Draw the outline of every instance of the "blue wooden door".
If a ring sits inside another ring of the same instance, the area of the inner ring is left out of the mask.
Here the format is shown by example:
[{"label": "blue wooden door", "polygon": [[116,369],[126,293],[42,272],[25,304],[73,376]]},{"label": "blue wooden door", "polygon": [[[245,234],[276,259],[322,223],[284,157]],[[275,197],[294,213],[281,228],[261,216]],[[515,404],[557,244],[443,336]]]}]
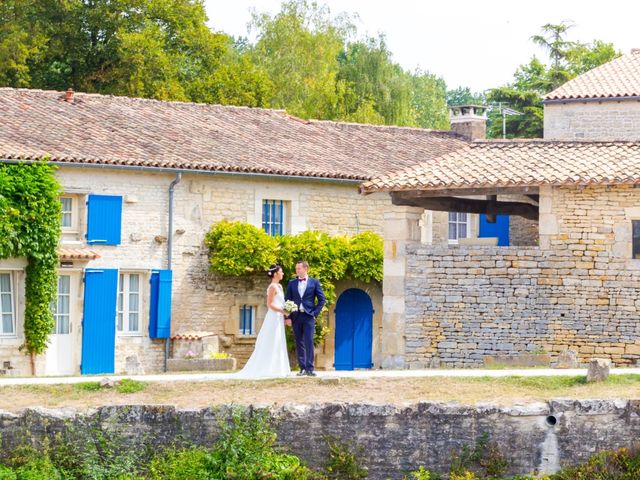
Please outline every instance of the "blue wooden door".
[{"label": "blue wooden door", "polygon": [[498,246],[509,246],[509,215],[497,215],[495,223],[488,223],[485,213],[480,215],[479,232],[479,237],[498,237]]},{"label": "blue wooden door", "polygon": [[348,289],[339,298],[336,306],[335,351],[335,358],[334,365],[337,370],[352,370],[356,368],[372,368],[372,326],[373,308],[371,299],[367,293],[359,289]]},{"label": "blue wooden door", "polygon": [[116,313],[118,270],[114,269],[85,269],[85,275],[84,308],[82,342],[82,353],[81,374],[101,374],[114,373],[115,347]]}]

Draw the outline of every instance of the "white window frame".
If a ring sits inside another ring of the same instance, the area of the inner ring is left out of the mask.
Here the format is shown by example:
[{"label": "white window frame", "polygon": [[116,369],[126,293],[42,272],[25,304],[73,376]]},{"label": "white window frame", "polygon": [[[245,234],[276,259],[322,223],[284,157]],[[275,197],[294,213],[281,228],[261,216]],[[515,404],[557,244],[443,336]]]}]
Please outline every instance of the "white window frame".
[{"label": "white window frame", "polygon": [[[252,304],[243,304],[239,305],[238,312],[238,335],[242,337],[254,337],[256,334],[256,330],[257,306]],[[243,308],[250,308],[251,321],[250,330],[249,332],[243,331],[242,324],[243,317],[242,316]]]},{"label": "white window frame", "polygon": [[68,195],[64,194],[59,197],[61,204],[63,199],[67,199],[71,201],[71,210],[67,212],[71,215],[71,225],[67,226],[62,226],[63,232],[76,233],[78,232],[78,214],[79,200],[78,196],[74,195]]},{"label": "white window frame", "polygon": [[[139,272],[124,272],[120,271],[118,277],[118,285],[116,309],[116,330],[119,336],[142,336],[142,290],[143,274]],[[130,309],[130,295],[134,293],[138,295],[138,311],[132,312]],[[138,292],[133,292],[130,291],[131,279],[132,274],[138,276]],[[138,316],[137,330],[130,330],[131,322],[130,316],[134,313]],[[120,328],[120,317],[122,314],[122,328]],[[121,300],[122,295],[122,304]]]},{"label": "white window frame", "polygon": [[[6,312],[2,311],[2,304],[0,300],[0,337],[9,338],[17,337],[16,306],[15,281],[14,276],[12,271],[0,270],[0,274],[5,274],[9,276],[10,292],[0,292],[0,294],[4,294],[9,293],[11,297],[11,312]],[[4,318],[3,318],[6,313],[11,313],[12,319],[12,332],[5,332],[4,329]]]},{"label": "white window frame", "polygon": [[[71,293],[72,285],[72,276],[66,273],[58,275],[58,287],[56,296],[56,300],[53,306],[53,311],[55,322],[52,334],[72,334],[71,319],[71,303],[72,297]],[[59,311],[60,298],[62,295],[67,296],[69,300],[68,305],[69,311],[65,314],[61,314]],[[59,287],[60,277],[68,277],[69,281],[69,291],[61,295]],[[59,320],[63,316],[68,317],[68,332],[61,332],[59,326],[60,325]]]},{"label": "white window frame", "polygon": [[[447,231],[448,244],[457,244],[460,238],[470,238],[471,217],[469,213],[461,212],[448,212]],[[466,234],[464,237],[460,236],[460,226],[463,225],[466,227]],[[452,225],[455,225],[455,238],[450,238],[450,229]],[[460,220],[460,215],[465,215],[465,220]],[[454,220],[451,219],[451,215],[456,215]]]}]

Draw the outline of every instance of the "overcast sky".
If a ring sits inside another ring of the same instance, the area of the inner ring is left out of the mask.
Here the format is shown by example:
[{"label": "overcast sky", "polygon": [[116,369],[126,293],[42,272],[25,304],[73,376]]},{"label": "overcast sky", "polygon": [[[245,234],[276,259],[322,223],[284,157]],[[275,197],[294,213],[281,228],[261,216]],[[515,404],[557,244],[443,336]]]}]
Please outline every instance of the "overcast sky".
[{"label": "overcast sky", "polygon": [[[535,54],[545,56],[529,39],[546,23],[558,23],[563,20],[570,20],[576,25],[570,32],[569,39],[587,42],[597,38],[611,43],[624,53],[635,47],[640,47],[640,2],[636,0],[610,0],[604,1],[584,0],[534,0],[529,2],[498,0],[458,0],[453,2],[422,0],[319,0],[318,3],[328,5],[333,15],[343,12],[358,14],[357,26],[360,35],[384,33],[395,61],[410,70],[420,67],[444,78],[449,88],[468,85],[474,92],[509,83],[516,68]],[[273,14],[279,11],[281,0],[205,0],[210,27],[237,36],[247,36],[247,24],[251,16],[250,9]]]}]

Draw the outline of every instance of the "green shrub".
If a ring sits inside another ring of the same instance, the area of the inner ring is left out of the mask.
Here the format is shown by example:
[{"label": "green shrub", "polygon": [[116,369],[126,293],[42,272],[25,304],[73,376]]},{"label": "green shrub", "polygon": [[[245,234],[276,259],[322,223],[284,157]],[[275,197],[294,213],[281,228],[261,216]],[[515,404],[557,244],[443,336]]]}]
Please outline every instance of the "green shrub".
[{"label": "green shrub", "polygon": [[637,445],[631,448],[623,448],[613,451],[605,451],[594,455],[584,464],[574,467],[568,467],[555,474],[550,476],[551,480],[635,480],[640,479],[640,446]]},{"label": "green shrub", "polygon": [[5,465],[0,465],[0,480],[16,480],[16,475],[14,471],[8,467],[4,466]]},{"label": "green shrub", "polygon": [[73,388],[76,389],[84,391],[99,391],[101,390],[101,386],[100,382],[82,382],[74,384]]},{"label": "green shrub", "polygon": [[265,231],[247,223],[222,221],[215,225],[205,236],[205,244],[210,250],[210,263],[213,270],[225,275],[238,276],[259,271],[266,271],[271,264],[276,263],[278,244],[278,240],[268,235]]},{"label": "green shrub", "polygon": [[360,458],[363,454],[363,448],[355,449],[350,444],[332,439],[328,439],[327,444],[329,451],[328,459],[325,466],[325,472],[328,479],[345,480],[359,480],[368,477],[368,470],[360,465]]},{"label": "green shrub", "polygon": [[283,452],[275,447],[276,434],[267,412],[251,409],[247,410],[236,408],[231,411],[228,422],[222,425],[222,429],[219,439],[215,444],[209,458],[210,478],[216,479],[253,480],[271,479],[278,480],[309,480],[318,478],[316,474],[304,465],[298,457]]},{"label": "green shrub", "polygon": [[182,480],[203,479],[212,478],[209,474],[209,463],[210,453],[205,449],[197,447],[191,448],[179,451],[168,451],[151,462],[148,473],[150,480],[163,480],[167,479],[176,480]]},{"label": "green shrub", "polygon": [[[277,263],[283,267],[285,282],[295,275],[295,263],[300,260],[305,260],[310,264],[309,274],[321,282],[327,301],[325,312],[336,300],[335,283],[347,279],[359,280],[368,283],[372,281],[382,281],[383,272],[383,239],[373,232],[364,232],[351,237],[333,236],[317,231],[306,231],[296,235],[285,235],[273,238],[261,229],[247,223],[222,221],[212,226],[205,238],[205,245],[210,249],[210,269],[223,275],[240,276],[257,272],[266,271],[271,264]],[[316,322],[314,342],[316,346],[320,344],[329,332],[329,328],[321,316]],[[292,347],[292,335],[289,331],[288,344]]]},{"label": "green shrub", "polygon": [[147,387],[147,383],[131,379],[125,378],[116,383],[115,388],[119,393],[127,394],[136,393],[142,391]]},{"label": "green shrub", "polygon": [[500,477],[507,470],[508,462],[503,456],[496,445],[489,441],[489,437],[487,433],[483,433],[478,439],[475,446],[471,449],[468,445],[464,445],[461,451],[453,454],[450,471],[450,478],[458,480],[471,480],[477,478],[493,478]]},{"label": "green shrub", "polygon": [[424,468],[425,467],[420,466],[417,470],[410,472],[408,478],[406,475],[403,480],[440,480],[440,476],[436,474],[433,474],[429,471]]}]

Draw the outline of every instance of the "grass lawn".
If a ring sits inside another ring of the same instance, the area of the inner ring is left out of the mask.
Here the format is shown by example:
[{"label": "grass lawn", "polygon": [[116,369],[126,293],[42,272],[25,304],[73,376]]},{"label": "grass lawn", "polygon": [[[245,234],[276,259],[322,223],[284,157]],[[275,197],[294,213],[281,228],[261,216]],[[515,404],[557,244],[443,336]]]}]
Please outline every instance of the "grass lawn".
[{"label": "grass lawn", "polygon": [[518,404],[555,398],[576,399],[620,399],[640,398],[640,374],[611,375],[606,382],[587,384],[584,376],[533,377],[471,378],[431,377],[423,378],[383,378],[326,380],[309,378],[296,378],[261,381],[163,382],[143,383],[133,380],[124,380],[113,388],[101,388],[98,382],[87,382],[70,385],[36,385],[0,387],[0,410],[18,411],[28,407],[45,407],[52,408],[69,407],[82,408],[122,404],[170,404],[182,408],[194,408],[233,403],[237,404],[280,405],[291,403],[352,402],[401,404],[406,402],[433,401],[453,401],[464,404],[488,402],[498,405]]}]

